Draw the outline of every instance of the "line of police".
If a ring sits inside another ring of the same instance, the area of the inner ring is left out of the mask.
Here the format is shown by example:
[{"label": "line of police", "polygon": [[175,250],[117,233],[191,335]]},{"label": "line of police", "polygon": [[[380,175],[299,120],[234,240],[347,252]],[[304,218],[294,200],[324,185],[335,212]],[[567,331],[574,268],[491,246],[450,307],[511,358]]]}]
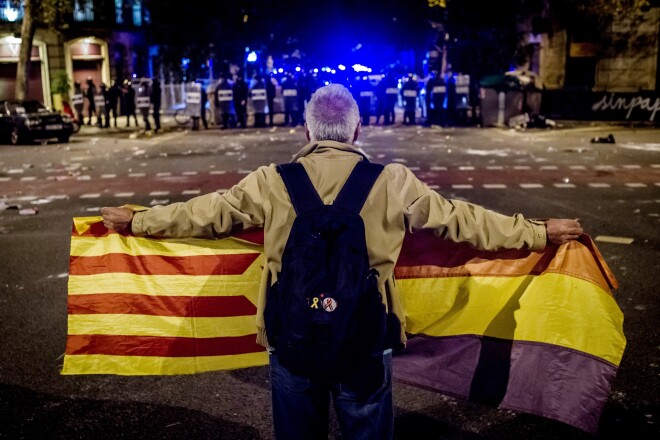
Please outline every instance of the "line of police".
[{"label": "line of police", "polygon": [[[456,76],[450,71],[443,75],[432,74],[423,81],[418,81],[412,73],[400,80],[391,74],[362,76],[356,75],[352,80],[347,77],[344,81],[333,81],[342,83],[351,90],[359,106],[363,126],[369,125],[375,116],[375,124],[390,125],[395,123],[395,108],[397,104],[403,107],[403,125],[413,125],[417,124],[417,112],[420,108],[425,125],[451,126],[463,121],[469,104],[469,79],[466,75]],[[284,126],[296,126],[304,123],[304,109],[313,92],[326,82],[320,76],[303,73],[280,75],[256,75],[248,85],[240,75],[234,79],[224,78],[206,88],[201,87],[201,95],[209,100],[209,107],[217,125],[223,128],[243,128],[247,127],[248,104],[250,102],[254,116],[254,127],[274,126],[273,118],[275,113],[284,113]],[[281,90],[281,99],[276,99],[278,86]],[[207,112],[200,112],[203,118]]]},{"label": "line of police", "polygon": [[114,118],[114,127],[117,127],[117,119],[120,114],[126,117],[126,127],[130,126],[131,116],[134,120],[135,126],[139,127],[136,110],[140,111],[146,130],[151,130],[149,115],[153,118],[156,132],[161,129],[160,117],[161,97],[160,81],[156,80],[134,84],[128,80],[124,80],[121,88],[116,80],[112,80],[110,88],[103,83],[97,88],[92,79],[88,78],[86,82],[87,86],[84,90],[79,81],[75,82],[72,97],[73,111],[65,101],[64,106],[64,112],[68,113],[81,125],[85,124],[84,110],[87,109],[87,125],[92,125],[92,117],[96,116],[96,126],[104,128],[110,127],[110,118]]}]

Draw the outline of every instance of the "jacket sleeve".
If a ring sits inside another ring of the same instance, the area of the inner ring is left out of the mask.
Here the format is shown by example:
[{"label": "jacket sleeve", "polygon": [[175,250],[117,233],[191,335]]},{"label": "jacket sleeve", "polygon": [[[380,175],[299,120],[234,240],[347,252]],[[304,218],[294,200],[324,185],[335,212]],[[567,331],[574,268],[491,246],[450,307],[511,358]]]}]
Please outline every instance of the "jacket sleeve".
[{"label": "jacket sleeve", "polygon": [[146,235],[166,237],[213,237],[217,238],[229,235],[233,232],[255,226],[262,226],[264,222],[264,202],[268,197],[269,186],[266,181],[266,167],[262,167],[250,174],[224,194],[220,194],[216,192],[196,197],[186,202],[154,207],[144,211],[135,213],[132,223],[132,230],[135,235]]},{"label": "jacket sleeve", "polygon": [[521,214],[507,216],[464,201],[445,199],[422,182],[405,166],[395,164],[388,167],[394,178],[395,191],[400,195],[408,228],[411,232],[422,229],[431,229],[439,236],[457,242],[467,242],[482,250],[495,250],[500,248],[542,250],[546,244],[546,230],[543,222],[525,219]]}]

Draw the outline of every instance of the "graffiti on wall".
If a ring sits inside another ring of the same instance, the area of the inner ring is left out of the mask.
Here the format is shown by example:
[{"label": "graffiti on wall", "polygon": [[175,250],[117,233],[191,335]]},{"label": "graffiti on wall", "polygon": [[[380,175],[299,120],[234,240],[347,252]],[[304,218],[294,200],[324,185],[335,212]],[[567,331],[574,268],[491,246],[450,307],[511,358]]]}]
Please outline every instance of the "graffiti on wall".
[{"label": "graffiti on wall", "polygon": [[650,94],[642,93],[638,94],[626,93],[610,93],[600,96],[594,96],[594,102],[590,108],[594,113],[604,119],[609,119],[642,120],[655,121],[656,114],[660,111],[660,98],[654,94]]}]

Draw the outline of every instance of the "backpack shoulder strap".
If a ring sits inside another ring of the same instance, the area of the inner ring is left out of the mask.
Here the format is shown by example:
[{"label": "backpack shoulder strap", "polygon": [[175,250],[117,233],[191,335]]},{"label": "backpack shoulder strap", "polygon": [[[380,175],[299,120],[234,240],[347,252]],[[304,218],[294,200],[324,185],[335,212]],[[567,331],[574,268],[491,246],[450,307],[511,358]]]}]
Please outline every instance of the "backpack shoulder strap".
[{"label": "backpack shoulder strap", "polygon": [[356,165],[334,202],[333,205],[354,213],[359,214],[370,192],[373,185],[383,169],[383,165],[370,163],[366,161],[359,161]]},{"label": "backpack shoulder strap", "polygon": [[277,170],[281,177],[284,183],[296,213],[299,216],[314,209],[324,205],[302,164],[298,163],[288,163],[286,164],[277,165]]}]

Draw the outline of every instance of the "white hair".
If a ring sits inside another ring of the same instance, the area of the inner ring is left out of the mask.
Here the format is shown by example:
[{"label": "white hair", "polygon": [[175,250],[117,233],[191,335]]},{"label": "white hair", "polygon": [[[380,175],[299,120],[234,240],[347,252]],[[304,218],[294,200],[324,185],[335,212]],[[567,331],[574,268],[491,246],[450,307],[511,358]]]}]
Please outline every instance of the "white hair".
[{"label": "white hair", "polygon": [[331,140],[339,142],[351,142],[360,119],[358,106],[349,90],[341,84],[331,84],[320,88],[312,95],[305,112],[307,126],[311,141]]}]

